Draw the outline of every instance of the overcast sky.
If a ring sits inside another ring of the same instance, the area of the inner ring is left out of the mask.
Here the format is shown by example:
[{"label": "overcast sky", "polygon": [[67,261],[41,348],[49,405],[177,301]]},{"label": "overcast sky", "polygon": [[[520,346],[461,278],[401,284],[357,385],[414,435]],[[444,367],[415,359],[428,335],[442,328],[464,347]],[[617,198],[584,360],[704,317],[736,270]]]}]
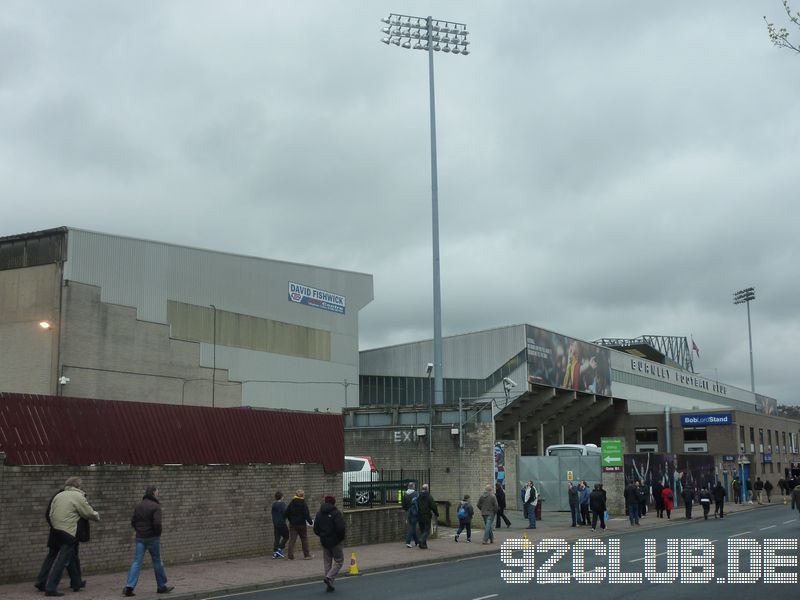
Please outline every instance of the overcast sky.
[{"label": "overcast sky", "polygon": [[751,306],[756,390],[786,403],[800,403],[795,380],[800,359],[800,209],[800,55],[770,45],[762,15],[779,24],[786,20],[780,0],[560,1],[318,1],[136,2],[0,0],[0,236],[62,225],[374,274],[374,301],[360,313],[361,349],[432,337],[430,154],[427,54],[381,44],[380,18],[393,12],[453,19],[469,25],[470,56],[435,55],[439,173],[443,328],[446,335],[526,322],[582,339],[693,334],[701,353],[694,366],[705,376],[750,389],[746,309],[732,304],[732,291],[754,285],[757,297]]}]

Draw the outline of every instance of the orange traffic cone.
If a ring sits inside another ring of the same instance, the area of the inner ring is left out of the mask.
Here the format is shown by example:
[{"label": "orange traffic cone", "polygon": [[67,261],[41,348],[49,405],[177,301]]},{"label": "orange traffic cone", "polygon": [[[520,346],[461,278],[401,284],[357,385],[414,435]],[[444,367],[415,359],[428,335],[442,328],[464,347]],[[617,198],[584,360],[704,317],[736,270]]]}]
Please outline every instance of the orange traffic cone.
[{"label": "orange traffic cone", "polygon": [[359,572],[357,562],[356,554],[354,551],[351,555],[351,559],[350,564],[348,575],[352,576],[359,575]]}]

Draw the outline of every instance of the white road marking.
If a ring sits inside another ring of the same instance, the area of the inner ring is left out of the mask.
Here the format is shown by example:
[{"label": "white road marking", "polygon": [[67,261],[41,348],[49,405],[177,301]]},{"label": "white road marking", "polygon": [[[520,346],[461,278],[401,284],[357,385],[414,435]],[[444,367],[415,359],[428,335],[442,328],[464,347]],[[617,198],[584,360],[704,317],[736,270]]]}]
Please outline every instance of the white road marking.
[{"label": "white road marking", "polygon": [[[634,559],[629,561],[629,563],[639,562],[645,560],[645,557],[641,557],[641,558]],[[653,556],[657,556],[656,557],[667,554],[667,553],[665,550],[664,552],[658,553]]]},{"label": "white road marking", "polygon": [[788,524],[796,521],[798,519],[790,519],[792,520],[784,521],[783,524]]},{"label": "white road marking", "polygon": [[498,594],[490,594],[492,595],[488,595],[475,598],[472,600],[487,600],[498,596]]},{"label": "white road marking", "polygon": [[734,538],[749,534],[752,531],[748,531],[744,532],[736,534],[729,536],[729,538]]},{"label": "white road marking", "polygon": [[776,525],[771,525],[760,529],[760,531],[763,531],[776,527]]}]

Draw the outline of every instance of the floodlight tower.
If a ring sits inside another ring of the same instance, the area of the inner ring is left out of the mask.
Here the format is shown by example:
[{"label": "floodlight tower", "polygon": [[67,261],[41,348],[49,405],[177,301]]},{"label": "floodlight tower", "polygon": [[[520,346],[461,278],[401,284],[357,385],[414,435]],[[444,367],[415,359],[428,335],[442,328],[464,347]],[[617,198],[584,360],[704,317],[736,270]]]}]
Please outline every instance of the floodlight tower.
[{"label": "floodlight tower", "polygon": [[438,211],[438,188],[433,53],[438,51],[465,56],[470,54],[469,49],[468,32],[465,24],[426,17],[411,16],[393,13],[381,20],[386,25],[382,30],[386,36],[381,40],[388,45],[393,45],[407,49],[423,50],[428,52],[431,153],[433,276],[434,366],[434,404],[444,404],[443,385],[442,330]]},{"label": "floodlight tower", "polygon": [[751,384],[751,391],[755,394],[753,359],[751,327],[749,302],[755,299],[754,288],[750,287],[745,289],[735,292],[733,296],[733,303],[738,304],[745,303],[747,307],[748,333],[749,343],[750,364]]}]

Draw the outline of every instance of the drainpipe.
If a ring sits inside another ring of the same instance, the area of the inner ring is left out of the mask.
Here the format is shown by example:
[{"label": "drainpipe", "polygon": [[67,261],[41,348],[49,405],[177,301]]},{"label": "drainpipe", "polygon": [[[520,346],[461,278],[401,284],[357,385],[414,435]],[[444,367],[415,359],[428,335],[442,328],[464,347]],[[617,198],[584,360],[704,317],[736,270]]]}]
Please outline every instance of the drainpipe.
[{"label": "drainpipe", "polygon": [[664,413],[665,419],[665,427],[666,449],[666,454],[672,454],[671,441],[671,425],[670,410],[670,406],[666,405]]}]

